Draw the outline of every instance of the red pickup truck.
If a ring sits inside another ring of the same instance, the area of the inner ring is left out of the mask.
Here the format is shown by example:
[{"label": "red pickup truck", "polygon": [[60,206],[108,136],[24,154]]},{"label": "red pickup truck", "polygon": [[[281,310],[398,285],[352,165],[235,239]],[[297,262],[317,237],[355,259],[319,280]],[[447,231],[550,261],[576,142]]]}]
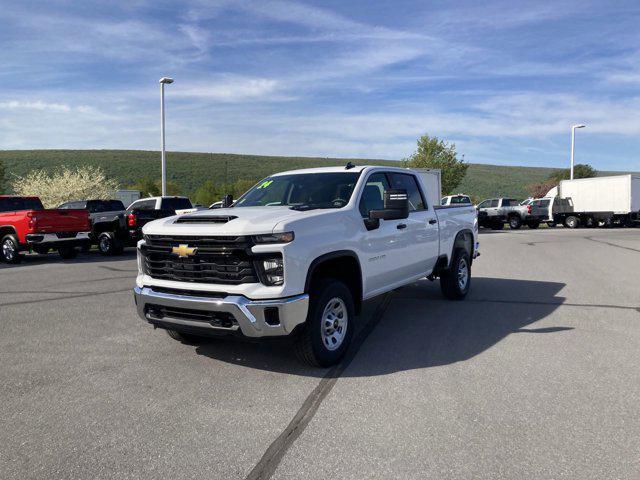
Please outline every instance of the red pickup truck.
[{"label": "red pickup truck", "polygon": [[66,259],[73,258],[77,255],[77,247],[81,247],[90,242],[89,236],[90,228],[89,214],[87,210],[55,209],[45,209],[38,197],[24,197],[0,195],[0,258],[7,263],[17,263],[21,260],[20,252],[31,250],[42,254],[46,253],[51,249],[56,249],[61,257]]}]

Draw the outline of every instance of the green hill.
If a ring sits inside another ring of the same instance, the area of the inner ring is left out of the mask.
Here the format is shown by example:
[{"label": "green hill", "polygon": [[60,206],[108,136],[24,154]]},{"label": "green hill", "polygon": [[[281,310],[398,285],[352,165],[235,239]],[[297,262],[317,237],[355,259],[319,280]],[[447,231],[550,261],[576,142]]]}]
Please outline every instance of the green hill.
[{"label": "green hill", "polygon": [[[317,166],[345,165],[348,160],[358,164],[399,165],[396,161],[370,159],[355,159],[292,157],[176,152],[167,152],[168,180],[176,183],[183,194],[190,195],[207,179],[217,183],[232,182],[238,179],[259,179],[278,171]],[[160,154],[156,151],[114,150],[17,150],[13,151],[0,151],[0,160],[5,161],[6,179],[10,185],[13,175],[21,176],[34,169],[52,170],[63,165],[72,167],[87,164],[101,166],[109,177],[116,178],[124,188],[145,177],[160,178]],[[502,195],[523,198],[527,196],[527,186],[545,180],[554,169],[548,168],[502,166],[479,164],[470,164],[467,174],[457,191],[467,193],[479,199]]]}]

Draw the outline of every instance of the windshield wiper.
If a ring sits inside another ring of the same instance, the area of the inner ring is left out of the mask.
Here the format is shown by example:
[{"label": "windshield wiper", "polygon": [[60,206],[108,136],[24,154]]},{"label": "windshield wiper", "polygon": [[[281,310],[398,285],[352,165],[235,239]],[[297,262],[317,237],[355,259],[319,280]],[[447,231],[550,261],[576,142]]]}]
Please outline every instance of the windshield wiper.
[{"label": "windshield wiper", "polygon": [[293,205],[289,206],[289,209],[299,211],[305,211],[322,208],[323,207],[321,207],[317,205],[301,204],[296,204],[298,205]]}]

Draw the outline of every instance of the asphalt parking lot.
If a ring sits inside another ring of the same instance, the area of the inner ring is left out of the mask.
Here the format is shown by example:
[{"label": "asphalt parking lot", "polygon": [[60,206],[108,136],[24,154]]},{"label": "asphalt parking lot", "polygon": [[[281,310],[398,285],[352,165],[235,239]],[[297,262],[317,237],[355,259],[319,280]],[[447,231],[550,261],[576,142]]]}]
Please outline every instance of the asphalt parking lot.
[{"label": "asphalt parking lot", "polygon": [[445,301],[436,283],[420,282],[368,303],[361,318],[353,354],[335,370],[308,369],[297,362],[286,342],[256,344],[215,340],[198,346],[181,344],[136,318],[131,292],[136,265],[134,251],[109,260],[92,253],[71,261],[31,256],[20,266],[0,265],[0,366],[0,479],[221,478],[326,479],[330,478],[545,479],[640,479],[640,229],[564,229],[482,232],[480,257],[473,266],[472,292],[464,302]]}]

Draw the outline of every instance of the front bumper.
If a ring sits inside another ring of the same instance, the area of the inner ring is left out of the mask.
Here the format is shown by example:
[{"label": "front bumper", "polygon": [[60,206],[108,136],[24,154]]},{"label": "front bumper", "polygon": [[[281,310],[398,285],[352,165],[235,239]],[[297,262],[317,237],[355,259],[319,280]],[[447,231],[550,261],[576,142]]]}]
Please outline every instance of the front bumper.
[{"label": "front bumper", "polygon": [[26,237],[26,241],[28,245],[48,245],[77,244],[90,241],[90,232],[59,232],[61,233],[27,234]]},{"label": "front bumper", "polygon": [[[309,299],[307,294],[275,300],[251,300],[239,295],[230,295],[222,297],[210,297],[178,293],[169,293],[155,290],[151,287],[140,287],[136,286],[133,291],[138,314],[143,320],[163,328],[186,329],[203,333],[235,333],[240,332],[247,337],[287,336],[294,331],[295,327],[306,321]],[[206,313],[219,313],[226,314],[224,324],[229,317],[234,319],[233,324],[224,326],[217,319],[207,317]]]}]

